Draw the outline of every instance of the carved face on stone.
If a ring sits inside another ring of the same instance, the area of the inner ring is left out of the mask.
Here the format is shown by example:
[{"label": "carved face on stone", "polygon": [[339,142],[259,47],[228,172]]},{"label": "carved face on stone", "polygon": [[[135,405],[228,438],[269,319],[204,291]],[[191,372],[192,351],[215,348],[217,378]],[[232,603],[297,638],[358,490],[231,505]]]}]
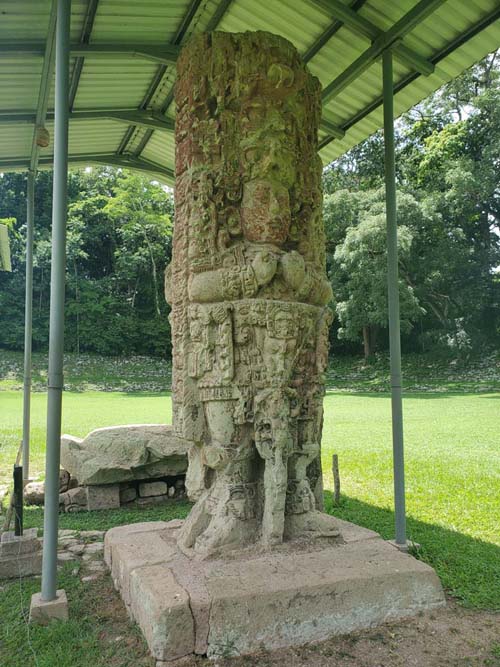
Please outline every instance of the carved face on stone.
[{"label": "carved face on stone", "polygon": [[275,316],[274,325],[274,333],[276,337],[281,338],[286,338],[293,337],[295,332],[294,319],[292,313],[285,312],[280,310]]},{"label": "carved face on stone", "polygon": [[289,193],[287,188],[282,185],[264,180],[256,180],[244,184],[241,217],[243,232],[246,239],[253,242],[271,243],[280,246],[286,241],[290,229],[291,219]]}]

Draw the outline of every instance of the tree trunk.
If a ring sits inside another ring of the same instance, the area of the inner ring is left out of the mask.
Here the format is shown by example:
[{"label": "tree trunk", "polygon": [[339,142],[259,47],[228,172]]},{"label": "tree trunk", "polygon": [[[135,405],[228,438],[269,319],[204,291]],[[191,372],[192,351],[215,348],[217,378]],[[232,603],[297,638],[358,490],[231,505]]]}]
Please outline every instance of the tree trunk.
[{"label": "tree trunk", "polygon": [[366,360],[371,354],[371,349],[370,330],[369,326],[364,326],[362,332],[363,332],[363,336],[364,356]]}]

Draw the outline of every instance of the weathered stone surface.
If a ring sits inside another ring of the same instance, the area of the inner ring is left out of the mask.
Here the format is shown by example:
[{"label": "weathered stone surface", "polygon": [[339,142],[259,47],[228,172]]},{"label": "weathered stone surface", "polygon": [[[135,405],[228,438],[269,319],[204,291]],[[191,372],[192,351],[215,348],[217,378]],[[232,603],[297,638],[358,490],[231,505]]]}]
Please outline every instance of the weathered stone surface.
[{"label": "weathered stone surface", "polygon": [[68,601],[65,591],[61,589],[56,591],[56,598],[51,601],[43,601],[40,593],[33,594],[31,600],[29,622],[44,625],[46,625],[54,620],[61,621],[67,621],[69,616],[68,609]]},{"label": "weathered stone surface", "polygon": [[[25,485],[24,490],[24,500],[27,505],[44,505],[45,482],[41,481],[33,481]],[[70,487],[71,482],[69,473],[65,470],[60,470],[59,477],[59,490],[61,494],[66,492]]]},{"label": "weathered stone surface", "polygon": [[187,449],[189,444],[173,433],[172,426],[157,424],[145,424],[110,427],[94,430],[83,440],[66,435],[61,438],[61,460],[63,467],[79,480],[80,484],[89,485],[109,484],[138,479],[143,479],[183,474],[187,467]]},{"label": "weathered stone surface", "polygon": [[371,531],[341,521],[341,531],[349,537],[344,543],[333,545],[292,541],[265,553],[253,548],[233,551],[230,559],[213,559],[194,562],[176,547],[179,528],[160,521],[159,525],[125,526],[106,533],[106,548],[115,583],[145,635],[152,653],[160,661],[194,652],[215,658],[224,655],[242,655],[323,640],[333,635],[352,632],[380,623],[416,615],[422,610],[444,605],[444,595],[438,579],[430,567],[408,555],[400,552]]},{"label": "weathered stone surface", "polygon": [[168,567],[163,564],[154,566],[142,567],[133,571],[130,578],[131,611],[133,616],[141,628],[153,656],[158,659],[165,660],[173,660],[194,653],[195,637],[194,620],[191,613],[189,595],[182,587],[178,585],[172,572]]},{"label": "weathered stone surface", "polygon": [[87,507],[88,511],[97,510],[115,509],[120,507],[120,492],[118,484],[109,484],[107,485],[95,485],[85,487],[87,502]]},{"label": "weathered stone surface", "polygon": [[128,488],[120,489],[120,502],[121,504],[125,504],[127,503],[135,500],[137,496],[137,492],[135,488],[131,487]]},{"label": "weathered stone surface", "polygon": [[166,495],[168,491],[168,485],[163,481],[158,481],[156,482],[145,482],[139,484],[139,493],[140,497],[146,497],[159,496]]},{"label": "weathered stone surface", "polygon": [[24,488],[24,498],[25,504],[30,505],[44,505],[44,492],[45,486],[44,482],[40,481],[38,482],[31,482],[27,484]]},{"label": "weathered stone surface", "polygon": [[137,534],[139,535],[164,530],[171,526],[179,527],[183,522],[177,521],[168,522],[159,521],[155,522],[141,522],[124,526],[120,526],[112,528],[105,533],[104,540],[104,560],[111,570],[112,555],[111,551],[114,546],[122,543],[126,543]]},{"label": "weathered stone surface", "polygon": [[42,565],[42,557],[41,544],[37,537],[37,529],[25,529],[23,536],[15,536],[13,531],[9,531],[2,534],[0,544],[0,578],[12,578],[22,576],[27,576],[40,573]]},{"label": "weathered stone surface", "polygon": [[69,490],[59,496],[59,502],[63,507],[65,512],[69,513],[81,511],[85,511],[87,508],[87,496],[85,488],[80,487]]},{"label": "weathered stone surface", "polygon": [[283,38],[263,32],[235,34],[220,32],[196,35],[183,49],[177,62],[176,107],[176,210],[172,262],[166,277],[166,294],[172,309],[174,429],[178,434],[192,442],[186,485],[189,496],[197,502],[180,535],[182,548],[207,557],[257,540],[268,547],[282,542],[285,536],[299,532],[338,535],[333,520],[322,518],[320,450],[325,369],[328,353],[328,330],[332,315],[327,305],[333,295],[325,270],[325,238],[322,220],[321,163],[317,153],[317,135],[322,87],[302,63],[296,49]]},{"label": "weathered stone surface", "polygon": [[0,579],[5,578],[16,578],[24,576],[30,576],[40,574],[42,570],[42,550],[21,554],[18,556],[8,556],[4,558],[0,558]]},{"label": "weathered stone surface", "polygon": [[24,554],[37,552],[41,549],[41,545],[37,537],[37,529],[34,528],[24,530],[24,531],[22,536],[16,536],[14,531],[7,531],[1,535],[0,544],[0,558],[2,558]]}]

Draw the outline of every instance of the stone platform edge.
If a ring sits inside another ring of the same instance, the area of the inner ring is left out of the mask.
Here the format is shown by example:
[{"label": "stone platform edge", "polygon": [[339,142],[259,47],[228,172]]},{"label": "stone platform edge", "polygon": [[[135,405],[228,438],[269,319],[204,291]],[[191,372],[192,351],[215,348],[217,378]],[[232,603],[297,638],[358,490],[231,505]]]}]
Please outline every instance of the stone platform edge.
[{"label": "stone platform edge", "polygon": [[330,637],[368,628],[385,622],[399,620],[445,604],[444,594],[438,578],[431,567],[396,549],[374,532],[347,522],[337,520],[345,544],[296,550],[291,544],[271,552],[246,554],[241,557],[193,562],[176,548],[176,535],[183,521],[174,520],[133,524],[110,529],[105,536],[105,559],[110,569],[115,586],[120,593],[132,618],[140,626],[153,656],[160,661],[169,661],[193,654],[212,657],[250,654],[324,640]]}]

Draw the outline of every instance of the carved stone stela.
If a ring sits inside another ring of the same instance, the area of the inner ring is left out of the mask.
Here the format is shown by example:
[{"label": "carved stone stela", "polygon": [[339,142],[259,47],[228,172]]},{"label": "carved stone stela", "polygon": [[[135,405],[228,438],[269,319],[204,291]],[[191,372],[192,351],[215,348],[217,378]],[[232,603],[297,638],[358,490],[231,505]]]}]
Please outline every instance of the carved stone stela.
[{"label": "carved stone stela", "polygon": [[266,548],[294,538],[338,536],[333,519],[322,513],[320,446],[323,415],[324,373],[328,355],[328,330],[332,317],[328,304],[332,296],[325,270],[325,240],[322,220],[321,163],[317,153],[317,134],[320,112],[320,82],[307,71],[294,47],[281,37],[262,32],[234,34],[216,32],[197,36],[184,48],[177,63],[176,104],[176,209],[172,262],[167,272],[166,293],[172,309],[174,430],[192,443],[186,484],[191,497],[197,501],[180,531],[179,546],[186,552],[204,557],[257,542]]}]

